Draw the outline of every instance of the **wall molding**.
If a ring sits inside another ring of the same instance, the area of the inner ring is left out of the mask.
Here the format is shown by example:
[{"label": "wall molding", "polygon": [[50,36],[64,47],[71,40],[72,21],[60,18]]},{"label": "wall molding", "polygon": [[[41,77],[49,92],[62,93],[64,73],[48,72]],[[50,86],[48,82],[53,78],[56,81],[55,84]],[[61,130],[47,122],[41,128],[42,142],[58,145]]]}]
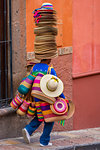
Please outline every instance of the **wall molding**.
[{"label": "wall molding", "polygon": [[72,54],[72,46],[68,46],[70,47],[64,47],[58,48],[58,55],[65,55]]},{"label": "wall molding", "polygon": [[78,73],[77,74],[73,73],[72,72],[72,77],[73,79],[77,79],[87,77],[89,76],[100,75],[100,71],[89,71],[91,72]]}]

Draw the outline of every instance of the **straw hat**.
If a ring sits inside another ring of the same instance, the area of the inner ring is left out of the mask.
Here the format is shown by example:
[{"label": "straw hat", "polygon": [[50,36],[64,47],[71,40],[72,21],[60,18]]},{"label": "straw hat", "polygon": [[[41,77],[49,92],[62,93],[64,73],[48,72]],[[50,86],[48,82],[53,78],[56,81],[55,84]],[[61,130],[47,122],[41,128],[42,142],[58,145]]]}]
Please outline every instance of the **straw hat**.
[{"label": "straw hat", "polygon": [[[55,19],[56,17],[55,16],[56,12],[53,8],[53,5],[50,3],[43,3],[41,7],[42,8],[38,8],[33,11],[34,13],[35,23],[38,27],[40,25],[41,27],[41,24],[37,24],[39,23],[38,20],[42,20],[43,18],[41,17],[51,15],[52,16],[51,20],[53,17],[55,23],[57,20]],[[47,19],[48,18],[45,18],[45,22]]]},{"label": "straw hat", "polygon": [[36,26],[40,26],[38,27],[50,25],[54,25],[54,26],[58,24],[54,21],[51,21],[51,20],[47,22],[46,21],[44,22],[40,22],[36,23]]},{"label": "straw hat", "polygon": [[67,115],[66,119],[68,119],[72,117],[75,111],[75,106],[73,102],[74,101],[68,100],[69,103]]},{"label": "straw hat", "polygon": [[43,11],[43,10],[48,11],[56,11],[53,9],[53,5],[50,3],[43,3],[40,10]]},{"label": "straw hat", "polygon": [[35,23],[37,27],[35,28],[34,29],[34,34],[36,34],[36,35],[34,43],[34,48],[35,58],[39,60],[44,59],[50,59],[58,56],[56,40],[55,36],[57,35],[57,29],[58,28],[54,27],[57,23],[56,12],[53,8],[53,5],[50,3],[43,3],[41,7],[42,8],[35,9],[34,13],[34,17]]},{"label": "straw hat", "polygon": [[49,41],[54,42],[55,42],[55,37],[51,35],[46,35],[42,36],[36,36],[35,38],[35,42],[37,43],[44,42],[42,43],[46,42],[51,42]]},{"label": "straw hat", "polygon": [[41,54],[41,56],[39,53],[39,55],[35,53],[35,58],[39,60],[46,59],[51,59],[57,57],[58,55],[59,54],[55,53],[51,55],[47,54],[49,55],[45,55],[47,56]]},{"label": "straw hat", "polygon": [[45,33],[49,32],[53,34],[53,35],[57,35],[57,28],[50,26],[45,26],[41,27],[38,27],[34,28],[34,34],[36,34],[40,35],[40,33],[43,37],[44,33]]},{"label": "straw hat", "polygon": [[32,94],[32,96],[47,102],[51,104],[52,104],[57,100],[53,97],[50,97],[46,95],[41,91],[40,86],[40,82],[41,78],[45,75],[41,73],[39,73],[36,77],[33,84],[32,89],[31,96]]},{"label": "straw hat", "polygon": [[41,15],[40,21],[41,20],[45,20],[43,19],[47,20],[48,20],[48,19],[57,21],[57,17],[55,15],[49,14],[47,15],[49,16],[42,14]]},{"label": "straw hat", "polygon": [[40,51],[43,49],[47,49],[45,48],[48,47],[56,48],[57,46],[55,42],[50,42],[38,43],[34,42],[35,51],[37,48],[37,51],[39,47]]},{"label": "straw hat", "polygon": [[47,74],[48,75],[44,75],[41,79],[40,83],[40,87],[43,93],[48,96],[51,97],[56,97],[60,96],[63,91],[64,88],[63,83],[59,78],[53,75]]},{"label": "straw hat", "polygon": [[[53,113],[59,115],[59,116],[65,114],[66,114],[66,117],[63,119],[68,119],[72,117],[75,111],[75,107],[74,103],[70,100],[67,100],[59,97],[54,104],[50,105],[50,107]],[[60,103],[60,107],[59,105]]]},{"label": "straw hat", "polygon": [[57,18],[56,17],[52,17],[42,16],[41,17],[39,21],[40,22],[49,22],[49,21],[53,22],[57,22]]}]

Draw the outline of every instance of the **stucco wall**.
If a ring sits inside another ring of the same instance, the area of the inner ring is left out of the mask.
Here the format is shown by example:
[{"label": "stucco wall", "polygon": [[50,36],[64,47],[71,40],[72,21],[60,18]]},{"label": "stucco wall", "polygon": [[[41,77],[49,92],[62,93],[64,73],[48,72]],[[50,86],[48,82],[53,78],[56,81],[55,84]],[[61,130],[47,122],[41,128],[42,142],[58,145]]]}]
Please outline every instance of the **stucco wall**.
[{"label": "stucco wall", "polygon": [[[72,100],[72,54],[67,55],[60,56],[57,58],[52,60],[52,63],[56,71],[58,77],[63,81],[64,85],[64,94],[66,98]],[[73,128],[73,118],[70,119],[65,121],[65,123],[64,127],[63,127],[56,122],[54,126],[54,130],[57,131],[68,130],[72,130]]]},{"label": "stucco wall", "polygon": [[13,84],[14,94],[17,89],[19,84],[22,79],[22,78],[25,74],[26,70],[25,66],[26,64],[26,10],[25,12],[26,8],[26,2],[23,0],[19,1],[21,0],[15,0],[17,1],[12,1],[12,55],[13,59],[12,60],[13,64],[12,68],[13,66]]},{"label": "stucco wall", "polygon": [[100,20],[99,22],[100,16],[100,1],[98,0],[73,0],[73,100],[75,104],[76,108],[76,110],[74,116],[74,129],[76,129],[91,128],[100,126],[100,98],[100,47]]},{"label": "stucco wall", "polygon": [[21,117],[16,115],[16,113],[12,113],[14,114],[10,114],[6,116],[2,117],[0,117],[0,139],[2,139],[16,137],[22,136],[22,130],[21,132],[22,129],[28,121],[26,117]]},{"label": "stucco wall", "polygon": [[74,119],[73,123],[74,129],[81,129],[90,128],[99,127],[100,125],[100,94],[100,83],[99,85],[100,79],[100,73],[98,74],[86,76],[79,78],[75,78],[73,81],[73,98],[76,108],[75,114],[74,115]]},{"label": "stucco wall", "polygon": [[[25,76],[26,72],[26,68],[25,66],[27,62],[26,53],[26,11],[26,4],[24,0],[15,0],[17,1],[12,1],[12,48],[13,54],[12,52],[13,60],[13,85],[14,95],[23,77]],[[58,77],[60,77],[64,83],[65,88],[64,91],[65,96],[69,99],[72,99],[72,79],[71,75],[72,69],[71,71],[72,65],[72,54],[68,54],[70,55],[64,55],[52,60],[52,63],[57,73]],[[15,113],[7,116],[5,116],[0,118],[0,129],[3,129],[1,130],[0,131],[0,139],[11,137],[23,136],[22,135],[21,130],[29,121],[30,120],[25,117],[20,117]],[[69,130],[73,129],[73,119],[68,119],[70,120],[66,121],[65,126],[63,127],[57,123],[58,122],[55,123],[53,131],[56,131]],[[36,131],[41,131],[43,128],[43,123],[38,130]]]}]

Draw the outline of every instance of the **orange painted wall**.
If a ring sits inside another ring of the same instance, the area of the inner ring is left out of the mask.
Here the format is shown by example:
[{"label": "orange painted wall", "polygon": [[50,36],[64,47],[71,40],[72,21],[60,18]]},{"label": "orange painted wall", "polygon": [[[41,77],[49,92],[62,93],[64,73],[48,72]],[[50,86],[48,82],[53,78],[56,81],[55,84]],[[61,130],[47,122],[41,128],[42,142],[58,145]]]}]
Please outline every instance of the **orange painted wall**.
[{"label": "orange painted wall", "polygon": [[54,8],[57,12],[58,24],[58,33],[59,33],[57,37],[57,44],[59,47],[72,46],[72,0],[45,0],[47,1],[43,0],[26,0],[26,40],[27,52],[31,52],[34,51],[34,36],[35,38],[34,31],[34,26],[35,28],[33,15],[32,13],[34,9],[41,7],[42,3],[47,2],[48,2],[52,3]]}]

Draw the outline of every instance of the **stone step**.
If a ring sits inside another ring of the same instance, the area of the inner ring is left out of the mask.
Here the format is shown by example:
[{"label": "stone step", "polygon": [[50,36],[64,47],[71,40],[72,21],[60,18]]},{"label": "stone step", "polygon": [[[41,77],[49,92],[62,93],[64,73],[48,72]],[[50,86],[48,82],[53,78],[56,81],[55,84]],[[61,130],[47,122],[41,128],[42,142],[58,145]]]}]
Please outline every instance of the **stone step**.
[{"label": "stone step", "polygon": [[31,142],[30,144],[26,144],[23,139],[22,137],[18,138],[12,138],[0,140],[0,150],[100,150],[100,128],[88,128],[90,129],[79,130],[60,132],[55,132],[51,133],[51,142],[54,144],[51,146],[40,147],[39,142],[39,138],[41,135],[41,133],[35,133],[31,138]]}]

